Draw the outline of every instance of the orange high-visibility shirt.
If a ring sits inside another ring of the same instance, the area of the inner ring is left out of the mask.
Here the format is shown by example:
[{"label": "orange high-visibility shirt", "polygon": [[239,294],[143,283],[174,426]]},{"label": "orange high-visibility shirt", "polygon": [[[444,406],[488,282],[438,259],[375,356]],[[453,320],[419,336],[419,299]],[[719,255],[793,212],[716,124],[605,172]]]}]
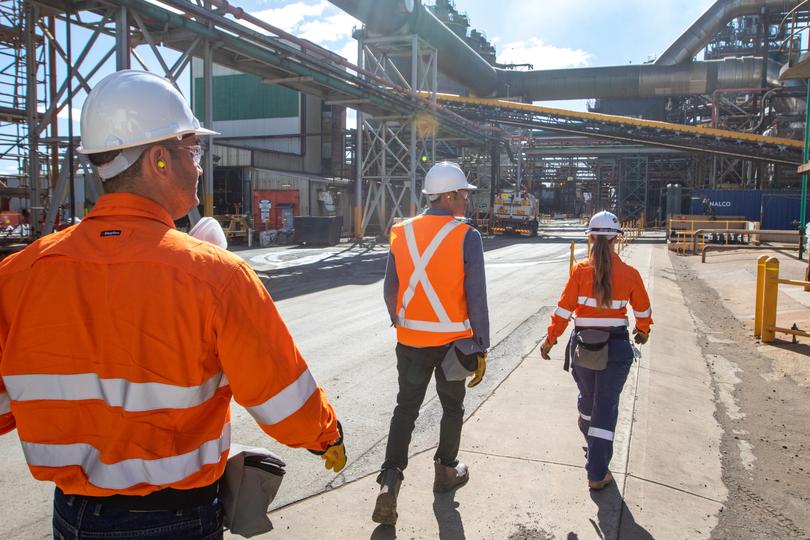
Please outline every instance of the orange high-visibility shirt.
[{"label": "orange high-visibility shirt", "polygon": [[397,300],[397,342],[416,347],[441,346],[473,335],[468,317],[468,309],[464,281],[463,242],[469,226],[449,216],[423,214],[392,227],[390,249],[394,257],[399,285]]},{"label": "orange high-visibility shirt", "polygon": [[577,327],[611,327],[628,326],[627,311],[627,304],[632,306],[637,328],[643,332],[648,333],[653,322],[649,297],[640,275],[636,269],[623,262],[617,254],[612,253],[612,300],[610,308],[600,307],[593,293],[593,267],[588,260],[576,265],[559,300],[557,308],[552,315],[551,324],[548,328],[548,341],[552,344],[556,343],[557,339],[565,330],[570,319],[574,318]]},{"label": "orange high-visibility shirt", "polygon": [[54,481],[65,493],[101,496],[114,494],[143,495],[164,488],[189,489],[214,483],[223,473],[230,445],[230,397],[245,407],[265,432],[287,446],[321,450],[339,438],[336,416],[322,389],[318,387],[266,289],[250,267],[239,257],[174,229],[172,218],[160,205],[142,197],[124,193],[104,195],[82,223],[43,238],[0,264],[0,434],[16,428],[31,472],[37,479]]}]

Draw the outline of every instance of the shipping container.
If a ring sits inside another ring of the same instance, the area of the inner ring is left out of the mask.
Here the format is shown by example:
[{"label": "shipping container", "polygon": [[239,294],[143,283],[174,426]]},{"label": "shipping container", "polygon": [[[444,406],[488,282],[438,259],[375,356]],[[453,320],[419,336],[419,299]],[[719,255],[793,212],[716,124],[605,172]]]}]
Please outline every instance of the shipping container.
[{"label": "shipping container", "polygon": [[[692,191],[690,213],[697,215],[706,215],[704,199],[708,199],[709,210],[716,217],[729,216],[745,216],[747,220],[761,222],[761,229],[776,230],[797,230],[800,213],[801,193],[797,190],[718,190],[696,189]],[[807,204],[810,208],[810,197]]]}]

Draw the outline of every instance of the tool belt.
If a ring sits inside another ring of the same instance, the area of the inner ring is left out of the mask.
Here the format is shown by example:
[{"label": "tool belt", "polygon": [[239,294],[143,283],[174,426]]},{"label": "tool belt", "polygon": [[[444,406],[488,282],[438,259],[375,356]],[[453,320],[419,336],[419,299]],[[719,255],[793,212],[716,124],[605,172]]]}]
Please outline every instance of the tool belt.
[{"label": "tool belt", "polygon": [[218,496],[218,481],[206,486],[185,490],[170,488],[159,490],[143,496],[133,495],[114,495],[104,497],[64,494],[66,498],[72,497],[77,500],[128,511],[174,511],[185,510],[209,504]]},{"label": "tool belt", "polygon": [[579,367],[599,371],[606,369],[609,361],[609,341],[614,340],[629,340],[629,335],[625,329],[613,332],[608,329],[584,328],[573,332],[570,344],[566,349],[563,370],[568,371],[571,363]]}]

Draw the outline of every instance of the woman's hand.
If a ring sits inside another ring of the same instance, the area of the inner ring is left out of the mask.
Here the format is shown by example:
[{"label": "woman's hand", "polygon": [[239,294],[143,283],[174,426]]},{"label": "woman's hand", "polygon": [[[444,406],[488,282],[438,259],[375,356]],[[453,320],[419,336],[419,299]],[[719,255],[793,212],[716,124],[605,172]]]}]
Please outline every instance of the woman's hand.
[{"label": "woman's hand", "polygon": [[548,338],[546,338],[541,346],[540,354],[543,359],[547,360],[551,360],[550,355],[549,357],[549,352],[554,345],[548,341]]}]

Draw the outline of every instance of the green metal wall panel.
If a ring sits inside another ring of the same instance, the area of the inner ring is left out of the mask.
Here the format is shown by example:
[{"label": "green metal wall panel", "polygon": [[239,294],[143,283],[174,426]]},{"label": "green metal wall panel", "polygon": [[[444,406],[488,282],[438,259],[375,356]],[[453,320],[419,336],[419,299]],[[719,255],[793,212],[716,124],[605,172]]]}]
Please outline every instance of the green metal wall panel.
[{"label": "green metal wall panel", "polygon": [[[241,74],[237,75],[214,76],[213,81],[213,121],[242,120],[251,119],[295,117],[299,116],[299,92],[277,85],[263,84],[259,78],[253,75]],[[199,118],[203,119],[203,79],[199,77],[194,79],[195,89],[194,113]]]}]

